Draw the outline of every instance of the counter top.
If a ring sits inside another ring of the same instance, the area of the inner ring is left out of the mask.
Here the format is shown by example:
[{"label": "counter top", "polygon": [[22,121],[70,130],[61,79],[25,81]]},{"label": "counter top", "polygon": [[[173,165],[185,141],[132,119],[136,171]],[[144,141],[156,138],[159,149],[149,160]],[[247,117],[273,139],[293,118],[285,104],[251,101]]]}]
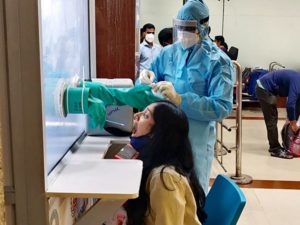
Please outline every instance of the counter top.
[{"label": "counter top", "polygon": [[97,198],[120,199],[129,199],[138,197],[140,183],[142,170],[142,161],[138,160],[129,160],[103,159],[109,145],[112,140],[116,141],[125,142],[129,139],[118,139],[110,137],[87,137],[82,143],[79,149],[75,153],[69,152],[56,168],[49,176],[48,186],[45,194],[49,197],[66,197]]}]

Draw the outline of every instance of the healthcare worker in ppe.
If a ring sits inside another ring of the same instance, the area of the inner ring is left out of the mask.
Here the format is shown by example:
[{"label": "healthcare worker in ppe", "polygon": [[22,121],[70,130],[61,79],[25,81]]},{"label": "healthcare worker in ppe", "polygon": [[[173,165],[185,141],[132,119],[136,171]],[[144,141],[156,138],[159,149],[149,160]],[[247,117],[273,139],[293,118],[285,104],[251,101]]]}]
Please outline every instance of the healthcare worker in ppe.
[{"label": "healthcare worker in ppe", "polygon": [[207,194],[211,169],[214,153],[214,145],[216,140],[215,123],[221,120],[229,115],[232,109],[234,75],[233,64],[226,54],[213,43],[208,36],[208,25],[209,13],[207,5],[201,0],[188,0],[185,4],[179,11],[176,19],[174,19],[174,44],[164,47],[157,59],[151,64],[150,71],[143,72],[137,82],[143,84],[152,83],[153,91],[163,95],[176,104],[187,114],[189,120],[190,128],[189,136],[192,146],[195,168],[198,179]]}]

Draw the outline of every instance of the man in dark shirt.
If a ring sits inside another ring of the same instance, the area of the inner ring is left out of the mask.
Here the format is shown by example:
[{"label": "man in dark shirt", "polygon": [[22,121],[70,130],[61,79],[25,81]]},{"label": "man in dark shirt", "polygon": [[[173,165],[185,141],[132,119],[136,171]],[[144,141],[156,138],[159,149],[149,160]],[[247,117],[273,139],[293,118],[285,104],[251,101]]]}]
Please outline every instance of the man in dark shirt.
[{"label": "man in dark shirt", "polygon": [[257,80],[256,91],[256,95],[260,103],[262,109],[267,130],[269,145],[269,151],[272,156],[281,158],[290,159],[294,157],[288,153],[289,152],[281,146],[278,140],[278,131],[277,126],[278,116],[277,105],[276,101],[278,96],[284,97],[288,97],[286,106],[287,110],[287,116],[290,123],[290,126],[293,132],[297,132],[299,128],[297,122],[300,112],[300,73],[290,70],[275,70],[264,75],[259,79]]},{"label": "man in dark shirt", "polygon": [[172,27],[168,27],[163,29],[159,32],[158,37],[160,43],[162,47],[164,47],[173,43],[173,29]]}]

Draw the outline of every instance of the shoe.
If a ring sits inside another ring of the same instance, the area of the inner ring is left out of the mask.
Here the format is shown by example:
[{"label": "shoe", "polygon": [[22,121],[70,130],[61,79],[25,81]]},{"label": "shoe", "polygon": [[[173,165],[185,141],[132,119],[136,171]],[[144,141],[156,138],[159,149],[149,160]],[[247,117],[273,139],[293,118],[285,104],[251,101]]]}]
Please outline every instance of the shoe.
[{"label": "shoe", "polygon": [[271,156],[285,159],[292,159],[293,157],[293,155],[292,155],[287,151],[283,149],[281,149],[277,151],[272,151],[270,152]]},{"label": "shoe", "polygon": [[282,150],[286,150],[282,147],[280,146],[276,147],[270,148],[269,149],[268,151],[271,153],[274,152],[278,152]]}]

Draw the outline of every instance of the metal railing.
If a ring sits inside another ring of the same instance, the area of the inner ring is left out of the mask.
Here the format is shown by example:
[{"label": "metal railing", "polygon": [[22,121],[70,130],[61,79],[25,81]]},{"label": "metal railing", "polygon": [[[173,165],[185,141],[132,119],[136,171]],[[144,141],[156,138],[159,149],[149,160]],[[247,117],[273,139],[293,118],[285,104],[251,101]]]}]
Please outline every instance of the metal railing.
[{"label": "metal railing", "polygon": [[[227,151],[224,153],[231,153],[231,149],[236,149],[236,168],[235,174],[230,176],[236,183],[243,184],[247,184],[252,182],[252,177],[248,176],[249,175],[242,174],[242,72],[240,64],[235,61],[232,61],[235,67],[236,79],[234,87],[235,87],[235,102],[234,106],[235,116],[235,123],[233,126],[229,126],[225,125],[222,120],[219,124],[220,126],[220,138],[217,124],[217,134],[216,147],[215,156],[217,160],[226,173],[227,171],[223,164],[223,160],[224,150]],[[223,139],[223,131],[224,129],[230,132],[234,129],[236,131],[235,138],[235,143],[234,147],[229,148],[224,144]],[[219,158],[220,155],[220,160]]]},{"label": "metal railing", "polygon": [[274,71],[272,70],[278,69],[276,67],[283,69],[285,68],[285,66],[275,61],[274,61],[270,63],[269,66],[269,71]]}]

